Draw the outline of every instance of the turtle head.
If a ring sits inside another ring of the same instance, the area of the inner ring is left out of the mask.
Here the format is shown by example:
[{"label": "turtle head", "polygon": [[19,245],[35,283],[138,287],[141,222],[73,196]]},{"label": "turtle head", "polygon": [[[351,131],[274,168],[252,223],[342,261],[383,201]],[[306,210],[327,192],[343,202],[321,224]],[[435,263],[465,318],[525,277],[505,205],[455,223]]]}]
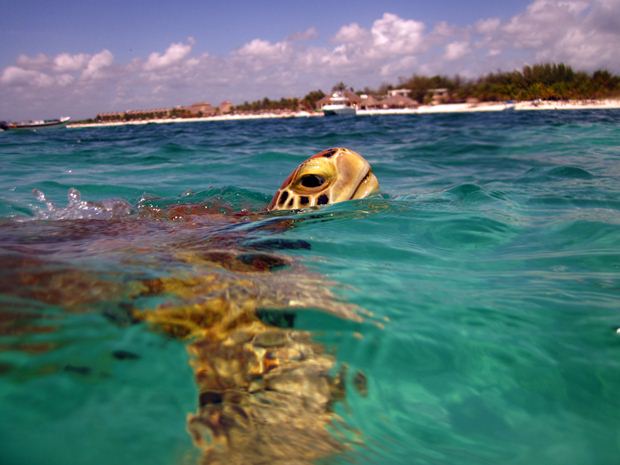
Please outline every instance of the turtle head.
[{"label": "turtle head", "polygon": [[347,200],[364,198],[378,191],[379,184],[368,162],[360,154],[345,148],[331,148],[314,155],[300,164],[287,178],[275,194],[269,205],[267,210],[282,210],[297,209],[320,205],[331,204]]}]

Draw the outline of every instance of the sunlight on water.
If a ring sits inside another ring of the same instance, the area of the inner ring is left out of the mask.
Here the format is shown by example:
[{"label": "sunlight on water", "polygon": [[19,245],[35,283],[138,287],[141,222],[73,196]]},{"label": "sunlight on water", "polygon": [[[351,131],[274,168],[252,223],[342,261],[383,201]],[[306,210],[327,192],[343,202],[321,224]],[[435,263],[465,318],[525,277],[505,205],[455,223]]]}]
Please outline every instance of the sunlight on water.
[{"label": "sunlight on water", "polygon": [[[6,167],[0,174],[0,395],[2,464],[230,463],[499,464],[615,465],[620,455],[620,305],[620,167],[618,150],[620,111],[484,114],[211,123],[53,131],[46,134],[0,134],[0,147]],[[308,155],[331,146],[348,146],[367,156],[382,187],[380,196],[297,212],[265,212],[271,196],[291,170]]]}]

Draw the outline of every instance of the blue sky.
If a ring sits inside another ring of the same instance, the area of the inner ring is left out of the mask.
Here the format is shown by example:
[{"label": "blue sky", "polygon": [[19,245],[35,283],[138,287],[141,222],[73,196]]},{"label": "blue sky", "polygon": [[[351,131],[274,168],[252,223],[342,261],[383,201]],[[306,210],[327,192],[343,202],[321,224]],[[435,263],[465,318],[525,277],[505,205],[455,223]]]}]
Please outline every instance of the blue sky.
[{"label": "blue sky", "polygon": [[255,38],[276,41],[314,26],[324,41],[344,24],[354,22],[367,27],[386,12],[432,24],[444,21],[464,26],[483,17],[509,17],[526,7],[526,0],[420,1],[319,0],[257,1],[172,1],[168,2],[103,0],[59,1],[1,0],[0,25],[0,65],[9,65],[21,54],[35,55],[39,53],[54,54],[62,52],[96,52],[107,47],[120,59],[126,60],[166,48],[171,43],[192,36],[200,42],[198,49],[218,54],[228,53]]},{"label": "blue sky", "polygon": [[317,87],[327,90],[340,79],[355,87],[374,86],[416,73],[460,74],[471,77],[499,69],[508,69],[542,61],[563,61],[581,69],[591,70],[602,66],[618,73],[617,51],[620,47],[620,0],[569,0],[379,1],[216,1],[167,2],[102,0],[60,1],[0,1],[0,119],[36,118],[68,114],[75,117],[94,116],[97,112],[185,104],[205,100],[216,103],[227,98],[236,102],[264,97],[300,96]]}]

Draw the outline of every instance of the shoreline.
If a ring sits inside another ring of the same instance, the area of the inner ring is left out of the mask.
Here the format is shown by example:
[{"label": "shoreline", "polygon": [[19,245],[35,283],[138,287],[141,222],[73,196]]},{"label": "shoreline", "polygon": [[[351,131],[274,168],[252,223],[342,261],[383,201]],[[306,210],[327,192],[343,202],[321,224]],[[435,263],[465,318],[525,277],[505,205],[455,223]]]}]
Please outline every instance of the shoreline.
[{"label": "shoreline", "polygon": [[[471,104],[467,103],[431,105],[422,105],[417,108],[397,109],[383,109],[357,110],[357,116],[402,115],[430,114],[463,113],[510,111],[572,110],[613,109],[620,109],[620,100],[610,99],[602,100],[572,101],[529,101],[510,103],[484,102]],[[268,119],[305,118],[323,117],[323,113],[302,111],[300,112],[241,114],[222,115],[205,117],[153,119],[145,120],[123,121],[91,123],[79,123],[67,124],[66,128],[78,128],[101,127],[135,125],[225,121]]]}]

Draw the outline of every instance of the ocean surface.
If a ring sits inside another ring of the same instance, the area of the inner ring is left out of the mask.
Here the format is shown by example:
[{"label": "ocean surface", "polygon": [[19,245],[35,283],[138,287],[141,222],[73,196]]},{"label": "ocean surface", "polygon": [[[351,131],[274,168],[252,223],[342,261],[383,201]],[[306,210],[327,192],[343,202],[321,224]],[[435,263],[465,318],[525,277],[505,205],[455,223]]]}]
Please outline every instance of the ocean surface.
[{"label": "ocean surface", "polygon": [[[0,133],[0,464],[129,464],[165,465],[199,463],[202,453],[188,432],[188,418],[198,410],[198,390],[190,347],[193,341],[169,334],[132,316],[179,304],[183,297],[134,291],[143,284],[215,276],[203,293],[226,281],[224,299],[243,299],[261,310],[269,305],[242,290],[264,284],[266,295],[308,284],[312,297],[301,298],[308,308],[287,310],[295,318],[292,331],[307,332],[328,357],[332,381],[340,374],[342,394],[331,400],[327,431],[342,448],[321,458],[321,464],[481,464],[616,465],[620,456],[620,111],[598,110],[234,121]],[[306,211],[265,214],[263,210],[282,181],[303,159],[334,145],[352,148],[368,158],[382,187],[379,196]],[[241,251],[250,251],[251,273],[230,266]],[[211,250],[231,252],[222,259],[198,261]],[[288,441],[284,424],[282,447],[296,448],[295,436]],[[322,428],[324,417],[309,418],[301,417]],[[218,363],[237,366],[218,353]],[[193,287],[190,304],[201,297]]]}]

